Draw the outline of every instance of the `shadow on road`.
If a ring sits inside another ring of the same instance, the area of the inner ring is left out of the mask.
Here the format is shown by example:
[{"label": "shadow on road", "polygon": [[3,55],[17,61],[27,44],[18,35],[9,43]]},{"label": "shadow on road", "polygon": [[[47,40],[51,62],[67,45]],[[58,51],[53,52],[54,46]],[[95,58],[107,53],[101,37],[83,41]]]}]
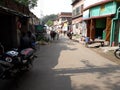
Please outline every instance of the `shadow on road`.
[{"label": "shadow on road", "polygon": [[[105,90],[119,90],[120,86],[120,80],[119,82],[120,74],[119,76],[120,72],[119,73],[120,69],[120,66],[114,65],[108,65],[110,64],[103,66],[105,67],[98,67],[92,64],[87,60],[81,60],[82,63],[85,64],[85,67],[73,68],[66,68],[68,69],[64,68],[58,69],[55,70],[56,74],[56,75],[65,76],[72,77],[81,75],[82,76],[83,74],[86,75],[86,79],[87,77],[89,82],[91,80],[89,76],[91,76],[92,74],[93,78],[96,78],[96,82],[97,80],[102,80],[103,85],[108,89]],[[75,89],[75,88],[72,90],[104,90],[99,87],[101,86],[96,85],[99,83],[95,82],[94,85],[92,81],[90,82],[92,83],[87,85],[86,82],[87,84],[87,79],[85,84],[82,84],[78,86],[79,88],[80,89]],[[118,80],[113,83],[112,79],[113,81],[113,79]],[[81,77],[80,79],[78,78],[80,81],[83,80],[84,83],[84,81]],[[105,79],[103,78],[107,78],[107,80]]]},{"label": "shadow on road", "polygon": [[66,43],[65,43],[66,41],[56,40],[55,40],[50,43],[51,44],[45,45],[41,45],[37,51],[36,53],[38,57],[34,62],[34,63],[33,67],[34,66],[32,70],[23,74],[24,75],[19,75],[19,77],[14,79],[8,80],[0,80],[0,90],[72,90],[71,86],[71,82],[69,77],[67,76],[57,76],[55,71],[51,69],[58,64],[58,59],[62,50],[76,50],[76,48],[73,48],[67,47],[67,44],[71,45],[75,45],[70,41],[67,41],[68,42]]},{"label": "shadow on road", "polygon": [[[119,73],[120,67],[118,66],[111,65],[107,65],[104,67],[98,67],[92,64],[87,60],[81,60],[81,64],[82,62],[85,66],[86,67],[70,68],[66,68],[52,69],[58,64],[58,60],[62,51],[64,50],[68,50],[73,51],[78,49],[74,47],[67,47],[69,46],[67,45],[72,46],[76,44],[70,41],[72,40],[65,39],[64,41],[60,40],[56,40],[49,44],[44,46],[40,46],[40,48],[37,52],[38,57],[34,62],[34,66],[32,70],[28,72],[25,73],[19,77],[13,80],[3,81],[0,80],[0,90],[102,90],[100,87],[95,84],[81,84],[77,86],[78,88],[75,87],[73,83],[72,85],[72,77],[79,76],[81,76],[85,74],[92,75],[94,78],[94,75],[98,75],[95,77],[97,80],[101,80],[103,79],[102,83],[104,84],[107,89],[108,90],[119,90],[120,86],[120,81],[112,83],[111,81],[112,81],[111,77],[115,79],[119,79],[120,77],[120,76],[112,74],[115,73]],[[104,80],[105,77],[108,77],[107,80]],[[78,78],[78,80],[81,80],[83,78]],[[88,78],[90,77],[85,77]],[[85,82],[84,80],[83,82]]]}]

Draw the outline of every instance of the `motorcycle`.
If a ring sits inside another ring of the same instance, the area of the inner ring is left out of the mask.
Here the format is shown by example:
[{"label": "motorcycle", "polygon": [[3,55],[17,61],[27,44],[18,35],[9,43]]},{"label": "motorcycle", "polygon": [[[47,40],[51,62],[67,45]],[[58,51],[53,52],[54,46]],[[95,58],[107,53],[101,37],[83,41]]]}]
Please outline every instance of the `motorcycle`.
[{"label": "motorcycle", "polygon": [[115,57],[119,59],[120,59],[120,42],[119,44],[119,48],[117,48],[114,52]]},{"label": "motorcycle", "polygon": [[72,39],[72,33],[73,32],[69,31],[68,30],[67,35],[69,38],[70,39]]},{"label": "motorcycle", "polygon": [[3,53],[3,54],[0,55],[0,79],[9,79],[9,78],[14,76],[18,73],[20,72],[29,70],[32,66],[32,63],[34,59],[36,56],[34,54],[34,49],[30,48],[25,48],[27,49],[24,49],[20,51],[17,49],[13,49]]}]

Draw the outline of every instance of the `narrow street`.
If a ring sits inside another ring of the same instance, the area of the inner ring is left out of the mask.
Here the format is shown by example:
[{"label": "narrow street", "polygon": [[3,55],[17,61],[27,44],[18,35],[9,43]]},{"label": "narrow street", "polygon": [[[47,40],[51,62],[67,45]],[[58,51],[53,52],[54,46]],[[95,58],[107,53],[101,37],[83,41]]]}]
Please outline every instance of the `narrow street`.
[{"label": "narrow street", "polygon": [[51,43],[47,45],[41,45],[39,49],[36,54],[37,54],[38,58],[34,61],[34,63],[33,67],[31,71],[25,73],[18,78],[14,80],[0,80],[0,90],[120,90],[120,66],[103,57],[80,44],[72,41],[67,38],[62,36],[59,40],[57,40],[51,41]]}]

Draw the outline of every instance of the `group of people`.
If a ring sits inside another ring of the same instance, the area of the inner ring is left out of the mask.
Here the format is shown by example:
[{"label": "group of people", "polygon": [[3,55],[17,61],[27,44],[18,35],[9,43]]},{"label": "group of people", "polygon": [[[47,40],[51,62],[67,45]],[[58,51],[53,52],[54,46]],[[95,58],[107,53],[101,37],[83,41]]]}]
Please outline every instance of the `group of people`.
[{"label": "group of people", "polygon": [[61,32],[60,30],[51,30],[50,32],[50,36],[53,41],[56,37],[58,41],[59,37],[59,34],[62,34],[63,32],[64,36],[67,35],[71,40],[72,38],[73,33],[72,30],[65,31]]}]

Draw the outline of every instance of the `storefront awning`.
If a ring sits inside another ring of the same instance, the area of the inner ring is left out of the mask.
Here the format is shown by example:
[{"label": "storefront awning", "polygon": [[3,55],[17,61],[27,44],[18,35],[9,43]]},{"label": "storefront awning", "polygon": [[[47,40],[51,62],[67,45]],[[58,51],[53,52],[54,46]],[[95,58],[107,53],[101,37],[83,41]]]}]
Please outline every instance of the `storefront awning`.
[{"label": "storefront awning", "polygon": [[116,14],[109,14],[109,15],[97,16],[92,17],[88,18],[83,18],[82,21],[85,21],[93,19],[97,19],[109,17],[112,17]]},{"label": "storefront awning", "polygon": [[80,23],[82,20],[82,16],[81,18],[77,18],[72,20],[72,24]]}]

